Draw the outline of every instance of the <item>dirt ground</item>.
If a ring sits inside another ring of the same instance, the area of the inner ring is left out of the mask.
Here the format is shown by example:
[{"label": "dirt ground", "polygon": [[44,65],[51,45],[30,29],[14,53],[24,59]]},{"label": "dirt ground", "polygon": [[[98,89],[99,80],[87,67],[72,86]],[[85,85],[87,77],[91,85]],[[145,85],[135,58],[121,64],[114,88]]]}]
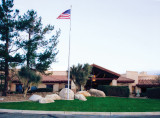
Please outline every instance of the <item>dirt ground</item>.
[{"label": "dirt ground", "polygon": [[[32,94],[26,94],[28,95],[24,98],[23,94],[9,94],[6,96],[0,96],[0,102],[14,102],[27,101],[29,100],[29,98]],[[34,94],[39,95],[41,95],[43,97],[47,96],[45,95],[54,94],[51,92],[42,92],[38,93],[34,93]],[[4,100],[1,100],[2,99]]]}]

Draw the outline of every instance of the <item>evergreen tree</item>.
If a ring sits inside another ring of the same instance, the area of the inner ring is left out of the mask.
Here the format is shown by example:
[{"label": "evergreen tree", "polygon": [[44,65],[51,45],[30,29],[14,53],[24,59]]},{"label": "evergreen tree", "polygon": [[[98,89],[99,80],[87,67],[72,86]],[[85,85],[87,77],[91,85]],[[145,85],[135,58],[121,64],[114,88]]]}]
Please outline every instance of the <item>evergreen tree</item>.
[{"label": "evergreen tree", "polygon": [[[23,84],[24,94],[25,97],[27,93],[27,92],[33,83],[35,84],[37,82],[38,84],[40,80],[41,79],[38,79],[39,81],[35,81],[36,78],[40,78],[40,75],[38,75],[39,72],[43,74],[45,74],[45,71],[48,70],[52,63],[55,62],[55,58],[58,53],[57,49],[56,47],[58,43],[58,39],[60,32],[61,31],[57,31],[56,34],[57,35],[52,35],[50,39],[46,38],[46,35],[52,31],[53,31],[54,27],[52,25],[48,25],[44,27],[43,26],[41,21],[41,17],[38,17],[36,12],[33,10],[28,10],[27,13],[22,16],[20,16],[17,23],[16,28],[22,31],[23,34],[26,34],[26,37],[18,37],[22,39],[22,40],[17,41],[17,43],[19,46],[20,49],[22,46],[23,53],[20,53],[24,56],[25,60],[24,66],[26,66],[26,68],[22,68],[18,75],[20,75],[21,79],[20,79]],[[32,76],[28,76],[29,73]],[[20,74],[22,72],[23,70],[23,74]],[[35,80],[34,78],[35,76]]]},{"label": "evergreen tree", "polygon": [[[58,40],[57,40],[60,33],[60,31],[56,32],[56,35],[54,35],[49,39],[45,39],[45,35],[52,31],[54,28],[53,26],[49,25],[43,28],[41,21],[41,17],[38,17],[36,12],[33,10],[28,11],[27,13],[22,16],[17,17],[19,12],[18,10],[13,10],[13,0],[0,0],[2,1],[0,5],[0,58],[1,64],[0,66],[2,66],[1,71],[5,71],[5,83],[2,95],[6,96],[7,87],[9,79],[9,65],[12,63],[27,63],[27,68],[30,70],[36,70],[42,73],[44,73],[50,66],[55,60],[55,56],[56,56],[58,52],[56,49],[57,43],[58,45]],[[28,34],[28,38],[27,40],[18,33],[18,31],[24,32]],[[18,50],[23,49],[20,51]]]},{"label": "evergreen tree", "polygon": [[20,17],[19,16],[19,21],[16,26],[17,26],[18,29],[27,34],[27,37],[23,40],[19,42],[17,42],[18,46],[23,48],[24,53],[21,55],[24,55],[27,67],[29,69],[38,71],[42,73],[46,73],[45,72],[50,66],[54,61],[55,63],[55,58],[58,52],[56,47],[58,43],[58,39],[60,32],[61,31],[57,31],[56,34],[57,35],[54,35],[49,39],[46,38],[46,34],[47,34],[52,31],[53,31],[54,27],[52,25],[48,25],[44,27],[43,26],[41,21],[41,17],[38,17],[36,12],[33,10],[29,10],[27,13]]},{"label": "evergreen tree", "polygon": [[6,96],[7,86],[8,85],[7,82],[9,79],[9,63],[16,62],[22,62],[22,58],[21,58],[20,54],[16,53],[17,50],[14,45],[15,41],[14,37],[18,35],[18,34],[15,28],[16,22],[16,18],[19,12],[18,10],[13,11],[13,0],[1,0],[0,9],[0,61],[2,62],[2,66],[4,66],[5,76],[5,82],[3,91],[2,95],[5,96]]}]

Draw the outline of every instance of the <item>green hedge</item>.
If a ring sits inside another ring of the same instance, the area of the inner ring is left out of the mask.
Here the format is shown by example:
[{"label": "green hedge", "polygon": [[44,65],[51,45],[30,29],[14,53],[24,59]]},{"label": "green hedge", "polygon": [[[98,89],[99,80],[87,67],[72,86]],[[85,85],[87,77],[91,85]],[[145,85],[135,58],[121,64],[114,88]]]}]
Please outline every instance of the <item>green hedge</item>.
[{"label": "green hedge", "polygon": [[4,87],[5,86],[0,84],[0,91],[2,91]]},{"label": "green hedge", "polygon": [[147,91],[147,97],[150,98],[156,99],[160,99],[160,87],[156,88],[148,88]]},{"label": "green hedge", "polygon": [[103,91],[106,95],[107,96],[112,96],[125,97],[129,97],[129,90],[128,86],[114,86],[104,85],[100,85],[99,84],[98,89]]},{"label": "green hedge", "polygon": [[23,92],[10,91],[6,92],[9,94],[23,94]]},{"label": "green hedge", "polygon": [[144,93],[140,93],[140,97],[146,97],[147,96],[146,92]]},{"label": "green hedge", "polygon": [[53,89],[51,88],[39,88],[35,90],[31,90],[27,92],[29,93],[42,92],[53,92]]}]

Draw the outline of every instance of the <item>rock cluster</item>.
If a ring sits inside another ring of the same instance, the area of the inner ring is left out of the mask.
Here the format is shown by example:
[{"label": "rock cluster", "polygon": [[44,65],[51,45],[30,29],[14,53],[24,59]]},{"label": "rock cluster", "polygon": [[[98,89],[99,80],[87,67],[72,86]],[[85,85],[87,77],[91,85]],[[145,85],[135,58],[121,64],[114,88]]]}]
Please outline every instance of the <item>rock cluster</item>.
[{"label": "rock cluster", "polygon": [[[59,93],[59,95],[55,94],[45,95],[47,96],[43,97],[39,95],[35,95],[35,94],[30,97],[29,100],[34,101],[39,101],[39,103],[51,103],[56,101],[54,100],[68,100],[68,88],[63,88]],[[104,97],[106,96],[104,92],[96,89],[91,89],[88,91],[80,91],[75,94],[74,93],[73,91],[69,89],[69,100],[74,100],[74,98],[82,101],[86,101],[87,100],[86,97],[91,96],[100,97]]]}]

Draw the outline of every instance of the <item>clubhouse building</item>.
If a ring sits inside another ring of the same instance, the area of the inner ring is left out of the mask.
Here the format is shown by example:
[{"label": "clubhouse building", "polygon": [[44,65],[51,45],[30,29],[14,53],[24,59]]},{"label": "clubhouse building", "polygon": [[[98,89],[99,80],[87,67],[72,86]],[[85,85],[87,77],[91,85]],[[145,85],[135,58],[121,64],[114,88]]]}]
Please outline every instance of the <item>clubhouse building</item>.
[{"label": "clubhouse building", "polygon": [[[93,77],[89,78],[85,87],[86,91],[87,90],[91,88],[98,88],[98,85],[102,85],[119,86],[128,86],[131,94],[139,92],[139,93],[144,92],[145,92],[147,88],[156,87],[160,87],[160,83],[157,83],[156,80],[157,75],[148,75],[147,73],[143,72],[139,73],[135,71],[128,71],[124,74],[119,74],[115,72],[102,67],[95,64],[90,65],[94,68],[92,68],[92,73]],[[42,77],[42,81],[37,87],[38,88],[53,88],[53,92],[57,92],[61,90],[63,88],[67,87],[67,80],[68,82],[67,75],[67,71],[53,71],[53,74],[51,75],[45,76],[44,74]],[[17,91],[17,92],[22,90],[22,85],[18,79],[13,79],[8,89],[11,91]],[[74,92],[76,91],[76,87],[72,80],[71,82],[70,80],[70,87]],[[30,89],[34,88],[36,87],[31,87],[33,88]]]}]

